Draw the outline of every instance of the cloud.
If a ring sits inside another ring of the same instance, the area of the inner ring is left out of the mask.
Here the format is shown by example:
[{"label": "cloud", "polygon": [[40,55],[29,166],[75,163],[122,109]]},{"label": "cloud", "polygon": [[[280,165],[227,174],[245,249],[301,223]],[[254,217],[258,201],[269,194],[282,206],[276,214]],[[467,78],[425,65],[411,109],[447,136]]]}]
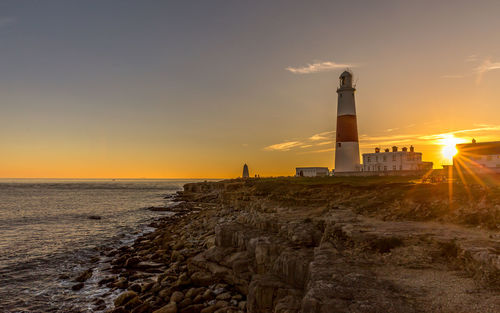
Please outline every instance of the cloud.
[{"label": "cloud", "polygon": [[482,73],[498,69],[500,69],[500,62],[492,62],[489,60],[485,60],[481,65],[476,68],[476,72],[481,73]]},{"label": "cloud", "polygon": [[400,134],[389,136],[370,136],[364,135],[360,136],[360,144],[362,147],[385,146],[406,143],[428,145],[437,145],[441,144],[443,139],[449,138],[450,136],[460,138],[460,137],[465,141],[469,141],[473,137],[479,137],[485,140],[495,139],[494,133],[500,131],[500,125],[491,125],[484,124],[480,125],[474,125],[477,127],[466,129],[461,129],[442,133],[428,134]]},{"label": "cloud", "polygon": [[[443,140],[453,137],[458,139],[462,142],[469,142],[473,137],[482,141],[498,140],[500,133],[500,125],[478,124],[471,128],[461,129],[438,133],[407,133],[401,132],[397,133],[391,132],[391,134],[372,136],[364,134],[359,137],[361,148],[370,148],[379,147],[384,148],[396,145],[442,145]],[[281,143],[271,145],[264,148],[267,151],[293,151],[300,154],[319,153],[334,151],[334,130],[313,135],[301,140],[286,141]],[[392,130],[396,131],[396,127]],[[328,140],[320,140],[325,138]]]},{"label": "cloud", "polygon": [[476,83],[480,83],[482,79],[483,74],[487,72],[495,70],[500,69],[500,62],[491,62],[491,60],[487,59],[482,62],[479,66],[475,68],[475,72],[477,73]]},{"label": "cloud", "polygon": [[328,61],[329,62],[324,62],[310,63],[305,66],[301,67],[296,67],[288,66],[285,70],[289,71],[295,74],[308,74],[335,70],[340,68],[344,68],[355,67],[351,64],[344,64]]},{"label": "cloud", "polygon": [[333,144],[334,136],[335,131],[326,131],[324,132],[318,133],[303,139],[299,139],[289,140],[279,143],[271,145],[265,147],[264,150],[269,151],[288,151],[294,149],[306,149],[315,147],[324,146],[328,144]]},{"label": "cloud", "polygon": [[16,22],[16,18],[12,17],[0,17],[0,28],[6,26],[7,26]]},{"label": "cloud", "polygon": [[312,135],[312,136],[308,138],[313,141],[317,141],[322,140],[331,139],[333,133],[335,133],[335,131],[326,131],[328,132],[324,132]]},{"label": "cloud", "polygon": [[264,150],[271,151],[288,151],[293,148],[298,146],[302,145],[302,143],[298,141],[287,141],[285,142],[276,144],[265,147]]},{"label": "cloud", "polygon": [[321,153],[330,152],[335,151],[335,148],[331,147],[333,148],[329,148],[317,150],[313,150],[305,152],[298,153],[300,154],[304,154]]},{"label": "cloud", "polygon": [[333,141],[327,141],[323,142],[317,143],[317,146],[320,146],[329,144],[333,144]]},{"label": "cloud", "polygon": [[[391,134],[387,134],[388,129],[384,131],[386,135],[371,136],[364,134],[359,136],[360,148],[371,148],[378,147],[382,148],[405,144],[408,145],[441,145],[444,139],[454,137],[463,142],[469,142],[473,137],[482,141],[498,140],[500,133],[500,125],[480,124],[476,124],[474,127],[438,133],[412,133],[396,132],[397,128],[391,129]],[[334,151],[334,144],[335,140],[333,135],[335,130],[312,135],[303,139],[290,140],[268,146],[263,149],[267,151],[294,151],[301,154],[310,153],[318,153]],[[331,148],[326,148],[330,144]]]}]

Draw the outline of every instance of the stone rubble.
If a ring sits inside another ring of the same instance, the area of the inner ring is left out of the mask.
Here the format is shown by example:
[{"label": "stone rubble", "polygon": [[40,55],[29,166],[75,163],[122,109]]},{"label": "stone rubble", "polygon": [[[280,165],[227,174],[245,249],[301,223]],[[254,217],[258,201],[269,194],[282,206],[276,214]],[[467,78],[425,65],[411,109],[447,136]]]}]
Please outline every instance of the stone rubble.
[{"label": "stone rubble", "polygon": [[[177,199],[184,201],[175,208],[177,215],[157,221],[157,230],[141,237],[130,247],[123,247],[107,252],[107,257],[112,259],[111,275],[98,283],[121,292],[107,312],[158,313],[185,313],[196,312],[211,313],[234,312],[267,313],[365,312],[497,312],[500,307],[500,238],[498,231],[468,228],[434,222],[382,219],[371,214],[362,214],[353,206],[346,205],[345,196],[340,196],[344,201],[321,200],[318,194],[301,195],[300,201],[280,198],[274,193],[262,191],[260,187],[244,181],[187,184]],[[351,196],[350,201],[357,196],[351,187],[336,186]],[[104,309],[100,302],[95,309]],[[467,290],[458,286],[469,286]]]}]

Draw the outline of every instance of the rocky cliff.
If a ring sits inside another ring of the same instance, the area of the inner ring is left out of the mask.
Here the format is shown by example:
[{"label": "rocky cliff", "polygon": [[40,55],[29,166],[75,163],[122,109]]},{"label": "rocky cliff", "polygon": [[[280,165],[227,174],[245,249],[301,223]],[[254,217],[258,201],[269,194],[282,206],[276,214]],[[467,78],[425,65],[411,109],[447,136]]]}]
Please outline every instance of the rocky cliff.
[{"label": "rocky cliff", "polygon": [[[107,283],[116,287],[117,282],[126,282],[121,288],[129,288],[115,300],[115,312],[259,312],[266,313],[305,312],[497,312],[500,307],[500,201],[498,189],[468,186],[466,192],[456,185],[452,195],[448,184],[427,184],[381,182],[367,183],[362,181],[316,184],[312,181],[293,179],[261,180],[257,179],[187,184],[179,195],[178,215],[160,224],[157,231],[140,239],[128,251],[116,253],[115,270],[122,278]],[[129,279],[145,271],[147,262],[159,272],[153,276],[143,275],[135,284]]]}]

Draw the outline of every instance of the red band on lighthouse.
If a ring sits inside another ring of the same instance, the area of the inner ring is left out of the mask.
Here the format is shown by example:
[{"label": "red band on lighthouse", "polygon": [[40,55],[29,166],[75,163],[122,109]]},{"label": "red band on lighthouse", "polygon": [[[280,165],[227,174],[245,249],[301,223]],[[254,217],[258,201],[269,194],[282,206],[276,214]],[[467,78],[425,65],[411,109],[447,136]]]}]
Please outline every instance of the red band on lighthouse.
[{"label": "red band on lighthouse", "polygon": [[337,121],[336,142],[358,142],[357,119],[355,115],[344,115],[337,117]]}]

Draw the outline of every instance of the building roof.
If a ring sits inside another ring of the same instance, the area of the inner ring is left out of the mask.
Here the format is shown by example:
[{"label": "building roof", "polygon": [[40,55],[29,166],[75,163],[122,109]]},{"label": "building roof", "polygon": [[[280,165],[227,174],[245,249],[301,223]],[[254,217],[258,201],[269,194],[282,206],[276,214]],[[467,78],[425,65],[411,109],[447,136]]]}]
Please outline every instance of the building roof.
[{"label": "building roof", "polygon": [[456,147],[459,153],[463,154],[484,155],[500,155],[500,141],[493,142],[472,143],[464,144],[457,144]]}]

